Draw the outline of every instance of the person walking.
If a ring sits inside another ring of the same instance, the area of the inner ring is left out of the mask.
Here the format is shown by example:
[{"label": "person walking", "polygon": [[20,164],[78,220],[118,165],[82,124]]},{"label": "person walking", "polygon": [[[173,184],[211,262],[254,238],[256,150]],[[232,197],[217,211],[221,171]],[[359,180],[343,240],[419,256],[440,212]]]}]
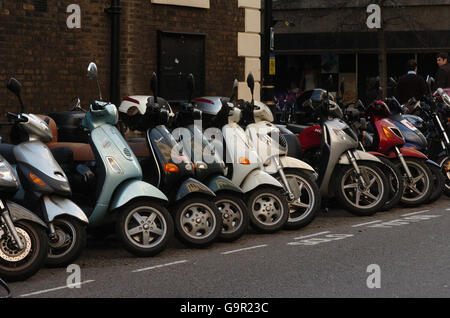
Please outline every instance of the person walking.
[{"label": "person walking", "polygon": [[437,56],[437,63],[439,67],[439,69],[436,76],[436,88],[450,88],[450,65],[448,62],[449,57],[447,53],[439,53]]},{"label": "person walking", "polygon": [[417,100],[421,100],[427,92],[427,86],[425,81],[423,77],[417,74],[418,67],[417,62],[413,59],[407,61],[407,69],[408,73],[399,79],[396,92],[396,96],[398,100],[401,104],[405,104],[410,99],[414,97]]}]

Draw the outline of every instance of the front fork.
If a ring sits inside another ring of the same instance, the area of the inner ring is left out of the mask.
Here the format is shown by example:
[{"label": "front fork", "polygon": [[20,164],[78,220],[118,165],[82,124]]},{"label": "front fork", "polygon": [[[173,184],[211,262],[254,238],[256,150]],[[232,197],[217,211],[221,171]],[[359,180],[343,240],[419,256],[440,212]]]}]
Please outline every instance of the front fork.
[{"label": "front fork", "polygon": [[354,168],[357,174],[358,178],[365,189],[367,186],[367,184],[362,175],[359,166],[357,165],[357,161],[352,151],[349,150],[347,153],[348,157],[349,157],[350,161]]},{"label": "front fork", "polygon": [[23,250],[24,249],[24,245],[18,234],[18,233],[13,223],[8,210],[3,201],[4,200],[0,200],[0,213],[2,221],[4,222],[15,243],[19,250]]},{"label": "front fork", "polygon": [[406,173],[409,180],[412,181],[413,176],[412,175],[410,170],[399,148],[397,147],[395,147],[395,150],[400,161]]},{"label": "front fork", "polygon": [[295,200],[295,196],[291,189],[291,188],[287,179],[280,161],[278,157],[276,156],[275,155],[272,159],[275,163],[277,171],[281,177],[282,181],[284,185],[290,201],[294,201]]}]

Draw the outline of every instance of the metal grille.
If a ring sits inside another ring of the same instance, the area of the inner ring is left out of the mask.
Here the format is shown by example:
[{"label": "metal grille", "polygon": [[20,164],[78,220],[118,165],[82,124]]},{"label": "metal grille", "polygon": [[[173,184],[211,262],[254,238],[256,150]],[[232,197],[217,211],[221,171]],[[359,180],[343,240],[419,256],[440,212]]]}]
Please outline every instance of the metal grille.
[{"label": "metal grille", "polygon": [[43,12],[47,12],[47,0],[33,0],[33,4],[35,9],[35,11]]},{"label": "metal grille", "polygon": [[127,157],[131,157],[131,153],[129,149],[128,148],[124,148],[123,153],[124,151],[124,153]]}]

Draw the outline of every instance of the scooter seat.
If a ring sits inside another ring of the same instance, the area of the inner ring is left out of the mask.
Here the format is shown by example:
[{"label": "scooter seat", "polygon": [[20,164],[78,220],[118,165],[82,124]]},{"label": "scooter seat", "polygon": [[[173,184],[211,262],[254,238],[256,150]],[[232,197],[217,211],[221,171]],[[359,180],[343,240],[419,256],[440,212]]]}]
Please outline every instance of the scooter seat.
[{"label": "scooter seat", "polygon": [[[67,147],[59,147],[54,149],[50,149],[55,160],[60,164],[71,164],[73,161],[73,150]],[[11,164],[16,164],[17,162],[13,152],[13,150],[15,146],[11,144],[0,144],[0,154]]]},{"label": "scooter seat", "polygon": [[305,130],[311,127],[310,125],[303,125],[293,124],[289,124],[285,127],[294,133],[295,134],[300,134]]},{"label": "scooter seat", "polygon": [[82,143],[60,142],[53,142],[46,145],[53,151],[54,150],[60,148],[69,148],[73,153],[73,161],[78,162],[84,162],[95,161],[95,156],[93,151],[90,145],[88,144]]},{"label": "scooter seat", "polygon": [[147,142],[146,139],[142,138],[136,138],[127,141],[131,149],[138,159],[139,158],[146,158],[150,157],[150,150]]}]

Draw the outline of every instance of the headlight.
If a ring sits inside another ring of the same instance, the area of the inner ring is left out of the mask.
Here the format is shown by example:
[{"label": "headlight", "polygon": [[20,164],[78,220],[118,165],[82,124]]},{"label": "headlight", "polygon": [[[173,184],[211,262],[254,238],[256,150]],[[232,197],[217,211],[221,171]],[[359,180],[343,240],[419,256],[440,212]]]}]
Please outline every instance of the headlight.
[{"label": "headlight", "polygon": [[7,186],[13,186],[18,184],[18,179],[14,169],[12,167],[5,159],[0,156],[0,184],[3,184]]}]

